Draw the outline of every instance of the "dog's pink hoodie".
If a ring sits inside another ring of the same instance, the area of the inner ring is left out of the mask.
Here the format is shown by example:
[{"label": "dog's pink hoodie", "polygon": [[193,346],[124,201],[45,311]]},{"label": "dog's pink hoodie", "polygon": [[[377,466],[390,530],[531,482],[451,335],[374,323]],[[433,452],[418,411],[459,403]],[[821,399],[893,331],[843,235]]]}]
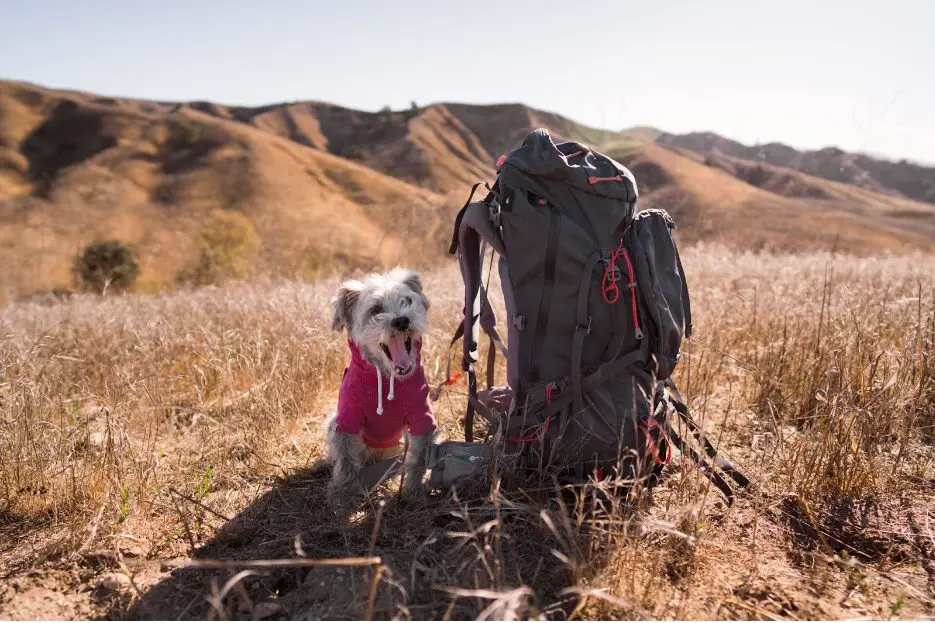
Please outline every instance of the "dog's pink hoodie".
[{"label": "dog's pink hoodie", "polygon": [[[385,383],[377,369],[363,358],[357,345],[349,338],[348,343],[352,354],[351,363],[345,371],[339,392],[336,426],[338,432],[350,434],[360,434],[367,446],[380,449],[392,447],[400,442],[404,430],[408,426],[410,435],[417,436],[434,430],[437,426],[429,400],[429,390],[421,362],[421,339],[412,343],[415,351],[415,370],[410,377],[403,380],[390,379]],[[377,413],[379,405],[383,410],[382,414]],[[383,392],[382,401],[378,400],[378,395]]]}]

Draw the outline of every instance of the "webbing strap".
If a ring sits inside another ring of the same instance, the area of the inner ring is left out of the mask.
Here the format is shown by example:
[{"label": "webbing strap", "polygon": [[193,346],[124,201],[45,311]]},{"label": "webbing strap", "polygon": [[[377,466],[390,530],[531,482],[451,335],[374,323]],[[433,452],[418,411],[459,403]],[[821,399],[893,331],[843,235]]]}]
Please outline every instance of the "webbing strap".
[{"label": "webbing strap", "polygon": [[[480,325],[491,341],[491,347],[496,346],[504,357],[508,357],[508,351],[493,323],[484,312],[490,305],[484,288],[481,288],[482,294],[482,312],[473,316],[472,323],[480,319]],[[437,401],[444,386],[450,384],[455,380],[452,376],[451,349],[464,334],[464,323],[460,322],[457,327],[449,343],[448,348],[445,379],[435,386],[431,395],[433,401]],[[491,361],[495,354],[488,353],[488,370],[493,368]],[[492,386],[490,380],[490,372],[488,372],[488,387]]]},{"label": "webbing strap", "polygon": [[674,407],[681,420],[685,422],[694,437],[701,447],[703,451],[712,461],[714,465],[709,465],[706,460],[679,436],[672,426],[667,421],[664,425],[667,433],[681,452],[687,455],[698,465],[701,470],[726,497],[729,507],[733,502],[733,492],[725,480],[714,470],[715,466],[737,484],[741,489],[746,489],[751,485],[749,479],[718,452],[701,427],[692,417],[671,379],[667,379],[664,384],[675,395]]},{"label": "webbing strap", "polygon": [[466,442],[473,442],[473,426],[475,413],[479,413],[488,423],[495,425],[499,423],[499,418],[478,398],[476,375],[472,365],[468,371],[468,398],[467,407],[465,415],[464,434]]},{"label": "webbing strap", "polygon": [[678,269],[682,283],[682,301],[686,316],[685,321],[684,334],[686,338],[691,337],[693,332],[693,324],[690,300],[687,283],[686,276],[682,266],[679,254],[676,249],[676,258]]},{"label": "webbing strap", "polygon": [[[581,382],[581,388],[582,392],[612,376],[622,373],[630,366],[639,361],[643,356],[642,351],[635,351],[615,360],[602,363],[595,372],[583,378]],[[567,392],[553,399],[545,408],[543,414],[547,419],[571,403],[575,397],[574,392]]]},{"label": "webbing strap", "polygon": [[545,338],[551,310],[551,298],[555,280],[556,264],[558,252],[558,245],[561,228],[561,215],[555,207],[549,204],[550,214],[550,228],[545,252],[543,286],[540,296],[534,339],[531,347],[532,351],[530,355],[530,376],[533,382],[538,382],[540,378],[540,358],[541,348]]},{"label": "webbing strap", "polygon": [[572,390],[576,400],[580,399],[582,391],[581,384],[581,365],[583,342],[590,329],[590,319],[587,313],[588,309],[588,298],[590,293],[591,277],[594,269],[600,259],[600,252],[594,252],[588,258],[582,272],[581,282],[577,301],[576,320],[577,325],[573,336],[571,353],[572,377]]},{"label": "webbing strap", "polygon": [[365,468],[361,471],[360,478],[361,482],[368,490],[372,490],[382,482],[394,477],[399,474],[402,463],[402,458],[400,454],[377,462]]},{"label": "webbing strap", "polygon": [[[452,239],[448,250],[449,255],[453,255],[457,252],[459,237],[459,233],[464,215],[473,198],[477,188],[487,182],[477,182],[472,187],[468,199],[460,210],[456,216],[453,230]],[[487,200],[489,202],[489,196]]]},{"label": "webbing strap", "polygon": [[673,427],[665,423],[663,426],[666,433],[682,454],[687,456],[698,466],[700,470],[721,492],[725,496],[728,506],[732,506],[734,501],[734,495],[732,489],[724,479],[698,453],[698,452],[683,440]]},{"label": "webbing strap", "polygon": [[675,405],[676,411],[684,422],[688,425],[693,435],[708,457],[714,461],[715,465],[733,480],[742,488],[747,488],[750,484],[749,480],[743,473],[738,470],[726,459],[722,456],[708,439],[706,434],[690,415],[685,405],[678,401]]},{"label": "webbing strap", "polygon": [[[607,345],[604,356],[605,359],[610,359],[616,357],[623,347],[628,333],[628,329],[626,321],[628,313],[632,315],[633,311],[629,311],[626,305],[618,304],[614,304],[611,311],[612,315],[613,334]],[[621,234],[621,241],[623,241],[629,230],[629,228]],[[623,274],[616,275],[612,274],[611,276],[623,280]],[[635,287],[635,284],[627,284],[630,288]],[[624,248],[632,246],[630,244],[624,244]]]},{"label": "webbing strap", "polygon": [[455,332],[449,343],[447,357],[445,379],[436,386],[432,392],[431,397],[433,401],[437,401],[444,386],[453,383],[455,377],[452,377],[451,364],[451,355],[450,351],[453,346],[464,334],[464,322],[459,323]]},{"label": "webbing strap", "polygon": [[465,417],[464,430],[464,437],[466,442],[473,442],[473,428],[475,408],[474,399],[477,395],[476,384],[476,375],[472,365],[468,370],[468,388],[469,392],[468,401]]},{"label": "webbing strap", "polygon": [[494,384],[494,377],[496,354],[496,348],[493,337],[489,335],[489,344],[486,368],[486,374],[487,390],[492,389]]}]

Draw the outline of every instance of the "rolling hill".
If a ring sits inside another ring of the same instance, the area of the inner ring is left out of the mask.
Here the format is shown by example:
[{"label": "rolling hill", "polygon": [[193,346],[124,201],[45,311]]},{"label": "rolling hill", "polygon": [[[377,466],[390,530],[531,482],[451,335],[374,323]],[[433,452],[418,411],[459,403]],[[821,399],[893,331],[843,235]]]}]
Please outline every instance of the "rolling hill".
[{"label": "rolling hill", "polygon": [[441,224],[442,197],[362,165],[234,120],[218,118],[188,107],[167,108],[143,102],[99,100],[79,94],[60,93],[14,83],[0,84],[0,259],[6,267],[0,287],[11,294],[71,285],[70,269],[76,252],[96,238],[114,238],[138,246],[141,266],[140,285],[153,290],[180,280],[202,282],[266,272],[306,275],[326,265],[374,266],[398,260],[414,240],[428,239]]},{"label": "rolling hill", "polygon": [[793,251],[835,249],[861,255],[884,251],[897,252],[935,248],[935,206],[875,192],[858,187],[810,176],[788,169],[733,159],[692,157],[650,142],[636,149],[609,153],[629,168],[637,179],[641,194],[641,207],[662,207],[674,215],[681,231],[681,239],[691,242],[710,241],[748,248]]},{"label": "rolling hill", "polygon": [[531,128],[546,127],[556,140],[572,139],[598,147],[632,168],[641,187],[641,207],[663,207],[676,215],[684,241],[712,240],[743,248],[771,247],[792,250],[833,247],[858,253],[931,249],[935,236],[935,206],[898,196],[881,184],[834,181],[785,165],[747,158],[735,148],[703,150],[701,143],[676,144],[672,137],[646,126],[615,133],[584,126],[558,115],[518,104],[480,105],[441,103],[399,111],[362,112],[323,102],[297,102],[245,108],[209,102],[165,102],[107,97],[0,80],[0,260],[7,268],[0,277],[0,299],[72,285],[71,267],[77,253],[94,239],[115,238],[139,248],[141,269],[138,289],[156,290],[179,283],[209,283],[256,274],[311,276],[330,269],[374,268],[401,261],[417,266],[442,258],[453,215],[473,182],[492,179],[495,158],[516,147]]},{"label": "rolling hill", "polygon": [[935,203],[935,167],[927,167],[904,160],[897,162],[875,158],[862,154],[849,153],[833,147],[810,151],[800,151],[780,143],[748,146],[710,132],[699,132],[681,135],[663,134],[654,139],[658,144],[690,150],[700,154],[714,154],[788,168],[817,177],[855,185],[879,192],[891,193],[924,202]]}]

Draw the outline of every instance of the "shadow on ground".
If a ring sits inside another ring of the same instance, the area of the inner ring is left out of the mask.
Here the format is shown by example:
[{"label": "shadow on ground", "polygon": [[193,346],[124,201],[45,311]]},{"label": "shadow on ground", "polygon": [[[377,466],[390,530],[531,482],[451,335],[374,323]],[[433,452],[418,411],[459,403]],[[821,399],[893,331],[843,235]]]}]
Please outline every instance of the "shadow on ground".
[{"label": "shadow on ground", "polygon": [[[375,555],[381,557],[383,567],[359,567],[263,570],[244,578],[227,591],[222,601],[223,613],[213,612],[208,598],[222,589],[240,570],[179,568],[146,592],[125,615],[132,619],[202,619],[220,616],[236,619],[262,618],[300,620],[325,619],[476,619],[486,608],[493,618],[526,617],[535,612],[550,618],[565,618],[576,603],[560,591],[575,583],[575,571],[552,553],[576,549],[581,537],[570,528],[573,522],[543,521],[538,506],[531,504],[494,504],[480,495],[469,501],[430,496],[413,503],[401,503],[389,488],[376,497],[384,502],[382,511],[374,505],[345,521],[339,521],[326,506],[325,490],[330,472],[321,468],[298,473],[283,481],[225,525],[211,541],[193,553],[196,559],[257,560],[296,558],[299,550],[308,558],[343,558]],[[504,595],[499,600],[488,591]]]}]

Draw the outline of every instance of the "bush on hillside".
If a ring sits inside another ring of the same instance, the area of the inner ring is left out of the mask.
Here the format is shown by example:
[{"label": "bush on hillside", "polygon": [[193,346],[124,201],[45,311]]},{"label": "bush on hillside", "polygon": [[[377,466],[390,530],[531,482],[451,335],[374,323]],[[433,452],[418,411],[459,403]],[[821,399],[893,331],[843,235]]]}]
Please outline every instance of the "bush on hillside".
[{"label": "bush on hillside", "polygon": [[102,292],[112,288],[123,289],[130,287],[137,279],[139,272],[138,257],[135,248],[115,240],[104,240],[94,242],[87,246],[76,260],[75,271],[84,287],[91,290]]}]

